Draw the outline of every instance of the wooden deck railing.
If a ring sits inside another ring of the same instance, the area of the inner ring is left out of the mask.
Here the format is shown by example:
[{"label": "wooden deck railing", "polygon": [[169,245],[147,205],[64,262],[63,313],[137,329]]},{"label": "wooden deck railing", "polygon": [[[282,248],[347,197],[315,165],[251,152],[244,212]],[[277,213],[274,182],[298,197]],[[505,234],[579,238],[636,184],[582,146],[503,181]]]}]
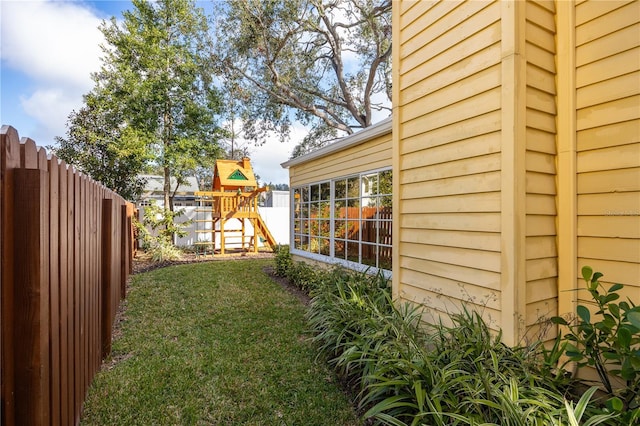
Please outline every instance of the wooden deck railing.
[{"label": "wooden deck railing", "polygon": [[132,205],[113,192],[51,156],[29,139],[20,140],[16,129],[3,125],[0,134],[0,342],[1,411],[2,424],[63,425],[77,425],[87,390],[104,357],[110,350],[112,326],[119,302],[125,295],[125,284],[131,270],[133,249]]}]

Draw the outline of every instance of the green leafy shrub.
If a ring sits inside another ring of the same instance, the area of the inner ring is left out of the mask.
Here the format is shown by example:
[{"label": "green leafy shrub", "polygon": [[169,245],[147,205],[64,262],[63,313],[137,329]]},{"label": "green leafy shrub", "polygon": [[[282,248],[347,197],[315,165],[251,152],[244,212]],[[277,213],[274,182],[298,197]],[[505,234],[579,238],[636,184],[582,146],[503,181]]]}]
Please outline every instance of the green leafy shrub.
[{"label": "green leafy shrub", "polygon": [[384,276],[353,272],[340,268],[324,271],[293,262],[288,268],[286,275],[300,287],[308,290],[312,298],[307,317],[320,353],[358,395],[359,406],[365,417],[376,423],[398,426],[409,425],[517,425],[589,426],[599,424],[622,425],[616,412],[599,409],[591,400],[596,388],[585,393],[576,404],[565,399],[573,380],[556,363],[567,347],[560,340],[548,350],[542,343],[514,348],[502,344],[500,331],[491,330],[479,313],[463,307],[462,311],[435,325],[422,323],[422,310],[416,305],[393,303],[389,282]]},{"label": "green leafy shrub", "polygon": [[292,268],[293,264],[292,258],[290,252],[288,245],[277,245],[274,250],[275,258],[275,272],[277,276],[282,277],[286,277],[288,271]]},{"label": "green leafy shrub", "polygon": [[181,258],[182,254],[181,250],[177,248],[173,245],[173,235],[181,237],[187,234],[184,228],[190,222],[185,222],[181,224],[175,223],[175,218],[179,217],[184,213],[182,209],[174,212],[167,209],[163,209],[153,203],[145,208],[145,213],[142,222],[134,220],[134,224],[137,230],[141,243],[142,249],[151,255],[153,261],[159,262],[169,260],[177,260]]},{"label": "green leafy shrub", "polygon": [[[577,316],[571,321],[558,317],[551,318],[553,322],[567,327],[570,332],[558,338],[564,342],[565,353],[569,360],[576,363],[578,368],[591,367],[596,370],[602,385],[608,396],[606,406],[609,411],[620,414],[624,421],[640,421],[640,308],[630,300],[620,301],[619,291],[624,287],[620,284],[613,284],[607,289],[600,281],[604,274],[598,272],[593,272],[592,268],[585,266],[582,270],[582,275],[586,283],[586,288],[591,297],[590,303],[596,308],[593,313],[586,305],[577,306]],[[612,377],[618,378],[625,384],[621,387],[616,387],[612,382]]]}]

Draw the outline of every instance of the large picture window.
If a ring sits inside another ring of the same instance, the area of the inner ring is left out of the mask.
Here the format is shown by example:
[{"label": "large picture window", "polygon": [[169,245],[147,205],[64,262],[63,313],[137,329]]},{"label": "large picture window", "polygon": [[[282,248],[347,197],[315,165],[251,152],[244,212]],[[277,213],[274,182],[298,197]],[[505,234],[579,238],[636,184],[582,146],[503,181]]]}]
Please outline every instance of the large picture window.
[{"label": "large picture window", "polygon": [[354,263],[391,271],[392,267],[391,257],[392,247],[391,229],[392,225],[392,170],[380,170],[336,179],[293,188],[293,249],[337,259],[347,264]]}]

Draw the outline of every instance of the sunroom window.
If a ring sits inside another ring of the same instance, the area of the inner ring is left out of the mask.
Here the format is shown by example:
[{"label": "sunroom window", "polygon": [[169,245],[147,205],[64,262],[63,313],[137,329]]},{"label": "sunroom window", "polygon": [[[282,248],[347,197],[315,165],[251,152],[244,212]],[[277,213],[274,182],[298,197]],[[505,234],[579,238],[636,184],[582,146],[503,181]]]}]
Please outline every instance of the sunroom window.
[{"label": "sunroom window", "polygon": [[391,260],[392,240],[391,236],[392,220],[392,170],[382,170],[338,178],[330,181],[314,183],[293,188],[293,250],[331,258],[338,262],[351,266],[355,264],[391,271]]}]

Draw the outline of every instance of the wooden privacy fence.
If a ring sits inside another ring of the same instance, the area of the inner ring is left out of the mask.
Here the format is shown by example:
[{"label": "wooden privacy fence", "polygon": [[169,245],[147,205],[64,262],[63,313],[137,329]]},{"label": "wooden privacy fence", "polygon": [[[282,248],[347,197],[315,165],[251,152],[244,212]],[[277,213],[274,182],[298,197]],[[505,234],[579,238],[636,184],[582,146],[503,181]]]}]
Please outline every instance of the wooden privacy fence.
[{"label": "wooden privacy fence", "polygon": [[34,141],[24,138],[20,141],[17,131],[9,126],[3,126],[0,133],[0,344],[1,412],[2,424],[65,425],[77,424],[87,390],[104,357],[110,352],[111,330],[119,302],[125,295],[125,284],[132,267],[133,247],[133,205],[100,184],[81,174],[36,146]]}]

